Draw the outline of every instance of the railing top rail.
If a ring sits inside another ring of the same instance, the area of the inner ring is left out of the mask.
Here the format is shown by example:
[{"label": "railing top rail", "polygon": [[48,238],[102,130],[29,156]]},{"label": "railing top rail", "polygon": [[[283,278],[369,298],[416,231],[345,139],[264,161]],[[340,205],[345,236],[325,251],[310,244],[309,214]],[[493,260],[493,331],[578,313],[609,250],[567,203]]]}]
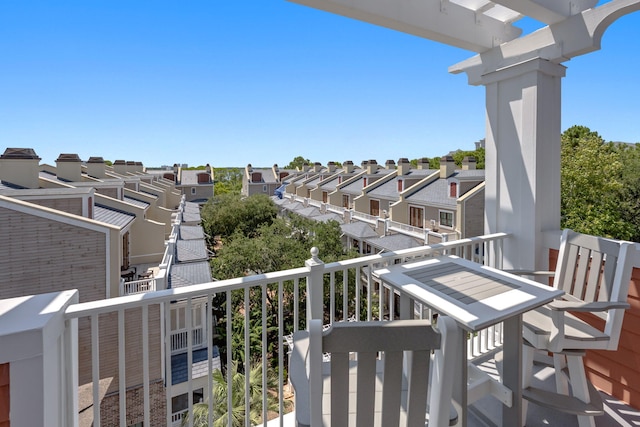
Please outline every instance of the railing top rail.
[{"label": "railing top rail", "polygon": [[[71,305],[65,312],[66,318],[75,318],[104,313],[112,312],[118,310],[191,298],[195,298],[210,294],[283,281],[304,277],[309,274],[309,268],[305,267],[293,269],[194,285],[146,293],[130,295],[103,300],[82,303]],[[474,237],[420,247],[407,249],[362,257],[325,264],[324,271],[328,273],[371,263],[389,258],[409,256],[466,246],[471,244],[503,239],[510,236],[506,233],[496,233],[494,234]]]},{"label": "railing top rail", "polygon": [[70,306],[65,313],[66,318],[75,318],[104,313],[112,312],[117,310],[138,307],[142,305],[156,304],[197,297],[218,292],[223,292],[231,290],[242,289],[248,286],[257,286],[277,282],[281,280],[292,280],[308,275],[309,269],[305,267],[244,277],[199,284],[172,289],[162,290],[148,293],[131,295],[102,300],[81,303]]},{"label": "railing top rail", "polygon": [[325,271],[329,272],[341,270],[345,268],[355,267],[360,264],[366,264],[378,261],[383,259],[414,255],[456,248],[476,243],[480,243],[507,238],[510,235],[506,233],[495,233],[493,234],[468,238],[428,245],[416,248],[403,249],[393,252],[388,252],[341,261],[330,263],[325,265]]}]

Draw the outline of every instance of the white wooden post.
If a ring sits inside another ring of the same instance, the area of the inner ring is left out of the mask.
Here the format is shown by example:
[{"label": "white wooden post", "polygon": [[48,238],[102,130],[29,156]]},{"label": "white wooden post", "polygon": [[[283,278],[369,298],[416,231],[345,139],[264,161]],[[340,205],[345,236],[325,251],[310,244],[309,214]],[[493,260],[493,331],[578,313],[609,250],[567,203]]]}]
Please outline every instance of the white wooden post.
[{"label": "white wooden post", "polygon": [[504,245],[504,268],[547,269],[548,254],[543,244],[543,231],[560,229],[560,155],[561,111],[561,79],[565,74],[565,67],[542,59],[534,59],[481,75],[480,81],[470,83],[486,85],[486,148],[485,233],[507,232],[512,236]]},{"label": "white wooden post", "polygon": [[319,252],[318,248],[314,247],[310,250],[311,254],[311,258],[305,262],[305,266],[309,269],[309,276],[307,282],[307,330],[310,319],[318,319],[323,322],[323,308],[324,304],[323,299],[323,290],[324,282],[323,280],[324,264],[318,257]]},{"label": "white wooden post", "polygon": [[65,321],[64,314],[66,307],[79,301],[77,289],[67,291],[0,300],[0,364],[8,363],[10,372],[10,424],[17,426],[36,426],[69,427],[77,426],[78,403],[77,350],[77,320]]}]

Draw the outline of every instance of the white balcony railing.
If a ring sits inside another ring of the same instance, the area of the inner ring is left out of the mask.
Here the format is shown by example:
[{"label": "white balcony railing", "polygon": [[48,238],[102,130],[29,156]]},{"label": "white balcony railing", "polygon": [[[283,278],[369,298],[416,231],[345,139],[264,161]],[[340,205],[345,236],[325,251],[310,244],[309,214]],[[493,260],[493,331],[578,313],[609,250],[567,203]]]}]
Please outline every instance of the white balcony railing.
[{"label": "white balcony railing", "polygon": [[[171,353],[174,354],[185,352],[189,347],[189,331],[185,330],[176,331],[172,331],[170,336],[171,348]],[[204,342],[204,337],[203,328],[201,327],[199,328],[193,328],[191,331],[191,343],[192,349],[201,348]]]},{"label": "white balcony railing", "polygon": [[156,285],[156,278],[150,278],[148,279],[143,279],[120,283],[120,295],[123,296],[136,294],[148,292],[157,290]]},{"label": "white balcony railing", "polygon": [[[325,264],[313,257],[301,268],[155,292],[64,306],[62,320],[67,328],[78,324],[78,338],[61,340],[67,351],[53,353],[63,354],[61,372],[69,372],[71,380],[65,380],[61,391],[77,396],[79,383],[81,390],[87,389],[88,396],[72,399],[68,410],[77,421],[77,413],[89,417],[94,426],[116,419],[115,424],[173,425],[172,396],[188,393],[188,411],[194,407],[193,390],[204,387],[204,401],[209,402],[210,426],[213,419],[213,402],[206,393],[213,388],[212,375],[199,376],[205,385],[195,384],[194,366],[205,367],[210,373],[213,369],[214,345],[220,348],[222,366],[230,366],[242,357],[241,371],[249,372],[252,360],[261,366],[263,372],[275,371],[275,382],[268,388],[266,373],[261,377],[261,402],[254,402],[249,392],[245,394],[245,413],[259,406],[262,421],[280,416],[280,426],[284,425],[283,416],[289,409],[285,369],[287,362],[286,336],[305,326],[307,313],[324,318],[326,323],[351,319],[372,320],[396,317],[396,293],[384,291],[372,276],[372,270],[387,265],[410,262],[443,254],[453,254],[487,265],[501,267],[503,233]],[[169,339],[161,339],[170,328],[170,306],[177,301],[184,303],[189,314],[195,301],[207,300],[206,325],[213,325],[213,314],[225,325],[214,333],[211,327],[199,332],[190,324],[192,316],[186,316],[186,329],[178,339],[176,333]],[[473,338],[470,354],[476,354],[499,344],[499,328]],[[184,348],[186,383],[175,383],[173,348]],[[226,400],[230,426],[234,404],[230,392]],[[194,365],[198,344],[208,357]],[[417,302],[415,313],[419,316],[430,315]],[[265,403],[274,395],[279,398],[274,409]],[[227,384],[235,386],[230,368],[225,375]],[[245,391],[251,386],[248,374],[244,384]],[[88,402],[81,408],[77,408],[79,402]],[[228,315],[235,322],[224,322]],[[326,305],[324,295],[330,296]]]},{"label": "white balcony railing", "polygon": [[354,210],[350,213],[352,214],[352,218],[355,219],[373,224],[376,224],[378,220],[379,216],[371,215]]}]

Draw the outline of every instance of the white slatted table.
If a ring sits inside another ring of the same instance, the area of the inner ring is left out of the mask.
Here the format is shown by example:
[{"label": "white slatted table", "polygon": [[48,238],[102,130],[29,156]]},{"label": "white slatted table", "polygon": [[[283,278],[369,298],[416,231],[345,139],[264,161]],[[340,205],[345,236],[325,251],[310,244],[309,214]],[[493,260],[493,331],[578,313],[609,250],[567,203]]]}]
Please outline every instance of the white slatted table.
[{"label": "white slatted table", "polygon": [[413,312],[410,302],[412,298],[442,314],[452,317],[459,324],[460,332],[458,342],[461,371],[454,388],[454,397],[462,407],[461,422],[466,427],[467,417],[466,411],[467,405],[466,389],[467,377],[466,335],[463,331],[473,333],[503,321],[504,344],[503,349],[504,361],[503,384],[512,391],[513,405],[503,407],[502,426],[518,426],[522,424],[522,313],[548,303],[564,293],[537,282],[452,256],[446,256],[415,263],[403,264],[376,270],[373,274],[386,284],[399,290],[401,294],[401,317],[410,317]]}]

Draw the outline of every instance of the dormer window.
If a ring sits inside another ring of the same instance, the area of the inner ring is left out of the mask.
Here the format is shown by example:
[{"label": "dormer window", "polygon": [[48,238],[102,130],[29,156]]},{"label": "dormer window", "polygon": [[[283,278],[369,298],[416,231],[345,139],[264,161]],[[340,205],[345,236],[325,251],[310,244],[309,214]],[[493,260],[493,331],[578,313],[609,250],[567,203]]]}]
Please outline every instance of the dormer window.
[{"label": "dormer window", "polygon": [[455,182],[451,182],[450,185],[450,195],[448,195],[452,198],[457,198],[457,183]]},{"label": "dormer window", "polygon": [[251,177],[252,182],[261,182],[262,180],[262,174],[259,172],[253,172],[251,176],[252,178]]}]

